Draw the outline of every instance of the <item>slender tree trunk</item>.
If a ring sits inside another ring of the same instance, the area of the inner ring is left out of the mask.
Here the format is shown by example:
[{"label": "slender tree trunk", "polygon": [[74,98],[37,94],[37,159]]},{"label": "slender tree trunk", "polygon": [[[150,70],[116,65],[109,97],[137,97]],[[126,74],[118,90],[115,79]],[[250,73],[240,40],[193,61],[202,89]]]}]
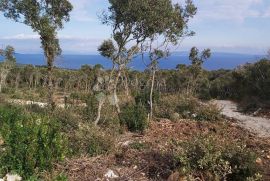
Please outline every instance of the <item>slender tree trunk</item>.
[{"label": "slender tree trunk", "polygon": [[95,120],[94,124],[97,126],[101,117],[101,111],[103,106],[105,102],[105,98],[103,98],[99,101],[98,106],[98,108],[96,120]]},{"label": "slender tree trunk", "polygon": [[54,110],[56,105],[55,106],[54,97],[53,83],[52,78],[53,62],[53,58],[52,58],[49,56],[47,56],[48,70],[47,68],[48,74],[48,103],[51,107],[53,111]]},{"label": "slender tree trunk", "polygon": [[128,74],[124,73],[125,81],[124,80],[125,92],[128,99],[129,97],[129,88],[127,75]]},{"label": "slender tree trunk", "polygon": [[150,120],[152,120],[153,114],[153,92],[154,88],[155,78],[156,70],[153,70],[152,77],[151,87],[150,92]]},{"label": "slender tree trunk", "polygon": [[119,104],[119,100],[117,94],[117,88],[120,76],[121,76],[121,70],[120,68],[118,72],[114,83],[113,94],[114,99],[116,108],[118,113],[118,115],[121,111]]}]

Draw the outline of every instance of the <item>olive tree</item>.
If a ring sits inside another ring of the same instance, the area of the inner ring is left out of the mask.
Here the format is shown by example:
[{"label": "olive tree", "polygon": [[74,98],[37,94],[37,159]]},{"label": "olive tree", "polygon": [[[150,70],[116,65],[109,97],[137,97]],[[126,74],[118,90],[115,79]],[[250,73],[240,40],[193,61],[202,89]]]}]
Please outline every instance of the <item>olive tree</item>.
[{"label": "olive tree", "polygon": [[61,54],[61,50],[57,36],[57,31],[63,28],[63,23],[69,21],[70,17],[69,13],[72,9],[71,3],[67,0],[0,0],[0,9],[4,14],[4,16],[17,22],[25,24],[31,27],[33,31],[38,33],[40,37],[41,41],[41,46],[44,51],[44,54],[47,60],[48,78],[49,81],[48,88],[49,89],[48,94],[49,103],[54,107],[52,78],[52,72],[54,60],[57,56]]},{"label": "olive tree", "polygon": [[4,87],[6,83],[6,79],[11,69],[15,66],[16,62],[16,58],[14,56],[15,50],[12,46],[8,46],[4,49],[0,49],[0,56],[3,56],[4,58],[3,63],[1,63],[0,68],[0,94],[2,91],[3,85]]}]

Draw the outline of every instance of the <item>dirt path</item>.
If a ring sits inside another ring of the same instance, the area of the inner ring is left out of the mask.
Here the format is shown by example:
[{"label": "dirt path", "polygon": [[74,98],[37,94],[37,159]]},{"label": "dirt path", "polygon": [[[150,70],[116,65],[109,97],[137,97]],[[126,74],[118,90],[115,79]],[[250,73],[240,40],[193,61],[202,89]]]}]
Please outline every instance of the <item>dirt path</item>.
[{"label": "dirt path", "polygon": [[213,102],[218,105],[218,107],[222,108],[222,114],[230,118],[234,118],[234,119],[238,120],[239,124],[245,128],[257,134],[261,137],[270,137],[270,119],[258,117],[249,116],[237,111],[237,104],[236,104],[231,101],[217,100]]}]

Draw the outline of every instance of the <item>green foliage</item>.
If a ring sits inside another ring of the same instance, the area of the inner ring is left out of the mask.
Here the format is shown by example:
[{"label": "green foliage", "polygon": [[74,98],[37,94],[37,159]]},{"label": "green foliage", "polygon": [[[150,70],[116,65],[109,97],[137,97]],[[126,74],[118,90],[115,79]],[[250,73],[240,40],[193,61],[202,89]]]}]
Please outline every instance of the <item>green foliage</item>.
[{"label": "green foliage", "polygon": [[256,154],[251,151],[243,144],[237,142],[233,143],[230,141],[222,138],[222,139],[215,136],[208,135],[204,136],[195,137],[194,140],[177,144],[175,148],[175,159],[182,173],[186,175],[198,176],[202,176],[208,180],[228,180],[235,181],[233,180],[243,181],[247,179],[256,175],[258,171],[255,161],[256,161]]},{"label": "green foliage", "polygon": [[114,140],[113,136],[112,136],[106,132],[93,126],[85,125],[81,125],[79,129],[79,130],[76,131],[75,136],[73,139],[74,144],[73,147],[73,152],[76,154],[87,154],[90,156],[96,156],[101,154],[105,154],[107,153],[114,148]]},{"label": "green foliage", "polygon": [[189,59],[190,59],[193,66],[201,66],[204,62],[205,60],[210,58],[211,56],[211,50],[209,49],[202,50],[204,51],[200,54],[199,50],[195,47],[192,47],[191,51],[190,52]]},{"label": "green foliage", "polygon": [[[134,95],[136,104],[142,104],[146,109],[147,110],[149,111],[150,110],[149,99],[150,91],[148,90],[140,92],[138,92],[134,93],[136,94]],[[153,94],[153,103],[157,103],[158,102],[160,98],[160,94],[156,91],[154,91]]]},{"label": "green foliage", "polygon": [[[60,53],[60,48],[58,39],[56,37],[56,30],[63,28],[63,22],[69,20],[69,13],[72,9],[72,6],[69,1],[65,0],[57,0],[52,2],[50,1],[37,1],[19,0],[21,1],[13,0],[2,0],[0,3],[0,11],[4,12],[4,16],[8,18],[12,19],[17,22],[22,22],[31,27],[35,31],[39,33],[41,37],[42,45],[46,53],[46,57],[54,57]],[[31,9],[31,11],[28,10]]]},{"label": "green foliage", "polygon": [[33,115],[29,115],[14,107],[2,107],[1,105],[0,110],[1,125],[0,132],[1,137],[4,141],[4,143],[1,147],[0,161],[1,165],[0,170],[2,175],[3,174],[13,171],[20,174],[25,178],[28,178],[33,175],[41,171],[48,170],[52,169],[53,163],[62,160],[65,156],[67,152],[66,142],[62,135],[59,131],[59,125],[56,120],[38,116]]},{"label": "green foliage", "polygon": [[232,71],[227,71],[223,70],[215,71],[211,72],[209,78],[211,84],[210,89],[211,96],[215,98],[230,98],[238,100],[242,100],[253,97],[253,99],[258,99],[259,102],[266,102],[270,100],[270,91],[269,93],[270,87],[270,60],[263,59],[253,64],[247,64],[236,69]]},{"label": "green foliage", "polygon": [[98,101],[96,96],[94,95],[89,95],[87,99],[87,106],[85,111],[86,111],[87,118],[90,120],[94,121],[94,120],[96,117],[98,105]]},{"label": "green foliage", "polygon": [[64,174],[61,174],[57,175],[54,179],[53,177],[53,181],[68,181],[68,177]]},{"label": "green foliage", "polygon": [[155,107],[155,115],[158,117],[162,118],[166,118],[174,120],[176,119],[176,118],[175,114],[180,115],[176,117],[187,119],[192,119],[200,121],[216,121],[220,120],[221,116],[220,115],[220,109],[215,106],[216,105],[209,104],[205,104],[201,102],[197,99],[193,97],[182,95],[168,95],[170,96],[165,96],[161,98],[157,105]]},{"label": "green foliage", "polygon": [[142,104],[140,103],[137,104],[133,104],[125,105],[120,115],[121,124],[127,126],[128,130],[134,132],[142,132],[146,129],[148,124],[147,121],[147,114],[146,110]]},{"label": "green foliage", "polygon": [[105,40],[102,44],[98,49],[98,50],[102,56],[106,57],[107,58],[113,58],[114,54],[115,54],[116,48],[115,48],[113,43],[112,40],[108,39],[110,40]]},{"label": "green foliage", "polygon": [[12,46],[8,45],[5,49],[0,49],[0,56],[3,56],[4,57],[4,61],[7,63],[15,64],[16,62],[16,58],[14,57],[15,51],[15,50]]}]

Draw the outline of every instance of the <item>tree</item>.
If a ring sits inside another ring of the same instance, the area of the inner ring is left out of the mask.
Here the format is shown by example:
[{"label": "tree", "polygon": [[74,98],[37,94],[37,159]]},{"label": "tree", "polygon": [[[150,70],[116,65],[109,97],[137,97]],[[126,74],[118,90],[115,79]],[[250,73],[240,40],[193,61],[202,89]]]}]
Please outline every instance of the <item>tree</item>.
[{"label": "tree", "polygon": [[204,62],[211,57],[211,51],[212,50],[208,49],[203,50],[203,53],[202,51],[200,55],[200,53],[198,49],[199,48],[193,47],[192,47],[190,52],[189,59],[190,59],[193,66],[197,66],[201,67]]},{"label": "tree", "polygon": [[14,56],[15,50],[12,46],[8,46],[4,49],[0,49],[0,56],[3,56],[4,58],[4,60],[0,67],[1,74],[0,75],[0,94],[2,91],[3,86],[5,86],[6,80],[7,77],[11,69],[15,66],[16,62],[16,58]]},{"label": "tree", "polygon": [[[116,93],[117,83],[122,71],[126,68],[127,65],[140,51],[153,50],[150,54],[150,58],[154,58],[155,60],[151,63],[151,67],[155,67],[155,66],[156,58],[167,53],[161,52],[159,48],[152,49],[153,46],[142,46],[147,42],[151,42],[150,45],[153,45],[154,41],[161,37],[162,37],[164,41],[163,46],[169,42],[176,44],[181,37],[187,36],[194,33],[188,31],[187,22],[196,12],[196,7],[193,5],[191,0],[187,0],[185,7],[182,7],[177,4],[173,5],[171,0],[127,0],[123,1],[115,0],[109,0],[110,6],[108,12],[103,14],[102,19],[103,23],[111,26],[113,30],[112,34],[113,40],[107,40],[98,48],[102,55],[111,59],[113,63],[112,75],[114,75],[115,66],[118,68],[114,81],[114,96]],[[119,107],[117,112],[120,112]],[[116,95],[116,102],[118,102]]]},{"label": "tree", "polygon": [[197,9],[191,0],[187,0],[185,6],[183,7],[178,4],[174,4],[169,0],[161,0],[153,2],[154,1],[149,0],[149,14],[148,12],[145,18],[150,24],[151,33],[147,35],[148,41],[146,41],[146,46],[144,46],[144,51],[148,51],[149,55],[150,63],[148,66],[150,70],[151,74],[150,103],[150,113],[149,118],[152,119],[153,113],[153,94],[155,82],[156,73],[158,69],[159,61],[160,60],[169,56],[171,47],[176,45],[185,37],[194,35],[194,32],[189,30],[188,25],[189,20],[197,13]]},{"label": "tree", "polygon": [[267,53],[267,57],[270,61],[270,48]]},{"label": "tree", "polygon": [[190,66],[191,75],[190,80],[188,84],[187,91],[188,94],[193,94],[195,90],[197,85],[198,77],[201,75],[202,71],[202,66],[205,61],[211,57],[211,51],[210,49],[206,49],[204,50],[200,53],[199,49],[195,47],[192,47],[190,52],[189,59],[191,62],[191,68]]},{"label": "tree", "polygon": [[4,12],[4,16],[17,22],[23,23],[29,26],[36,32],[40,35],[41,43],[45,56],[47,60],[48,77],[49,81],[48,90],[49,88],[48,95],[49,103],[54,107],[53,93],[52,74],[53,64],[54,60],[57,56],[61,54],[61,50],[57,36],[57,30],[62,29],[64,22],[68,22],[70,18],[69,14],[72,9],[71,3],[67,0],[12,0],[0,0],[0,11]]}]

